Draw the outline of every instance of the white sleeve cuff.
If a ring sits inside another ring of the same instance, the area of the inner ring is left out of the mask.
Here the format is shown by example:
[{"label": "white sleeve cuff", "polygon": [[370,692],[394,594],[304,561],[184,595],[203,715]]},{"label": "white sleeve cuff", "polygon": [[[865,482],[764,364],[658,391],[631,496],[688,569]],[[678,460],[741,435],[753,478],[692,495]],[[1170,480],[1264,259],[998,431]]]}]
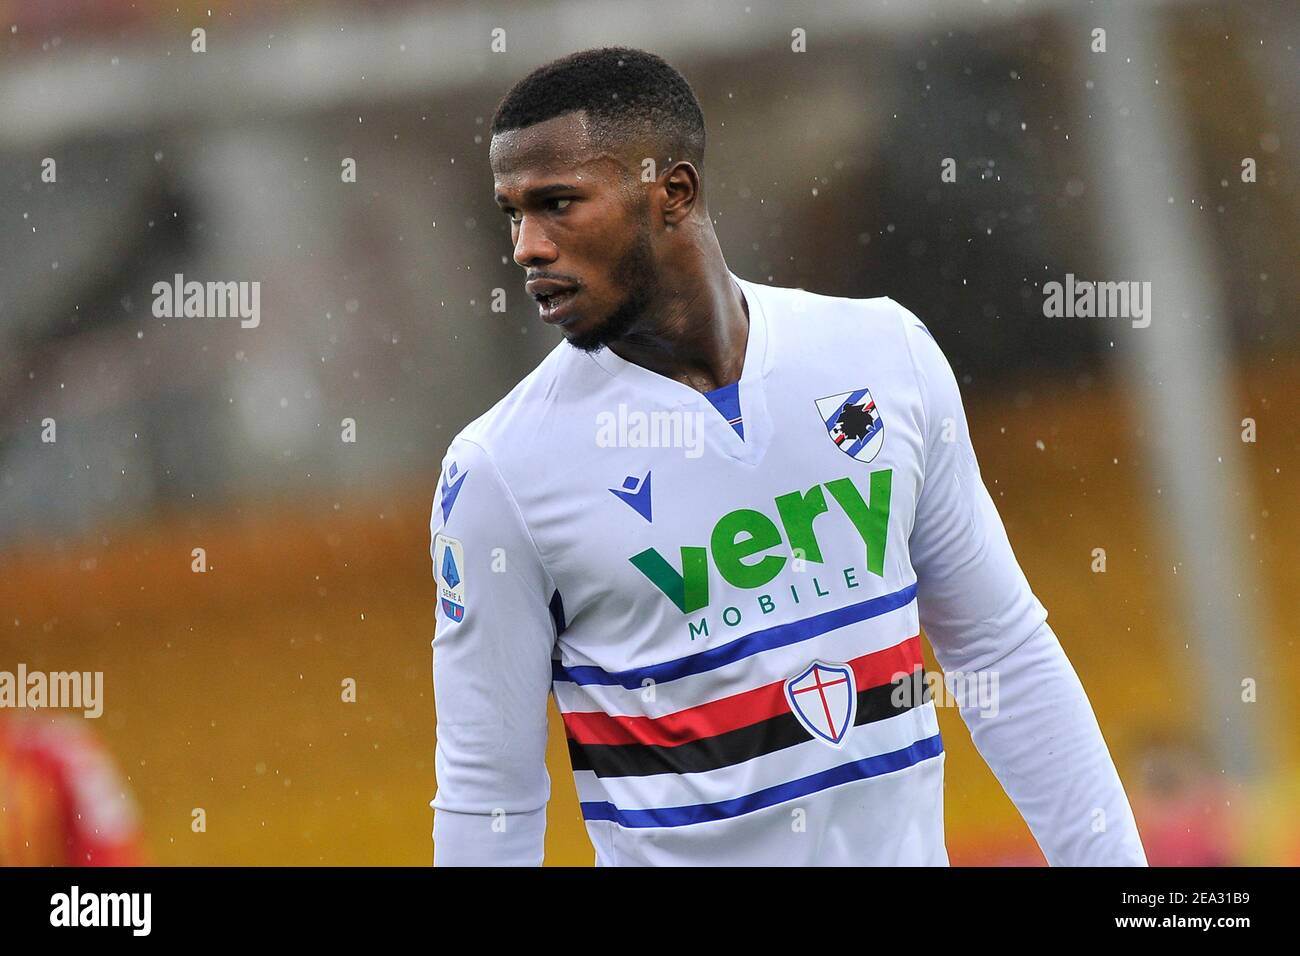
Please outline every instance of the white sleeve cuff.
[{"label": "white sleeve cuff", "polygon": [[544,807],[529,812],[484,814],[464,813],[435,808],[433,833],[435,866],[540,866],[543,860],[546,811]]}]

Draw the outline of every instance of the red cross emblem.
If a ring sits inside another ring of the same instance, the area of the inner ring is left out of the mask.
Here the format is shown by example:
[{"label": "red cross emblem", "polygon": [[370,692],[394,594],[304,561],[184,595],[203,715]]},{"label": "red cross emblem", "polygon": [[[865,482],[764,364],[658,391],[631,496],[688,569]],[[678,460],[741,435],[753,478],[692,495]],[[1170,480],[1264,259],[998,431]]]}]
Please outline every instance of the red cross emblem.
[{"label": "red cross emblem", "polygon": [[792,711],[802,726],[816,738],[833,747],[840,748],[853,724],[856,710],[856,693],[852,669],[846,665],[818,661],[813,662],[798,675],[785,682],[785,694]]}]

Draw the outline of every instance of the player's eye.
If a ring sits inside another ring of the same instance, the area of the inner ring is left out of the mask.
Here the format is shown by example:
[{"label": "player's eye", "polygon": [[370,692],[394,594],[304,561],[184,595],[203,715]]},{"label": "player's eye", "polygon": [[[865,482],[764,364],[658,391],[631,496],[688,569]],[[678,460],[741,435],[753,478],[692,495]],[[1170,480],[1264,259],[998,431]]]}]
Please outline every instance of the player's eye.
[{"label": "player's eye", "polygon": [[[547,206],[551,211],[563,211],[573,200],[570,198],[552,198],[544,200]],[[512,223],[516,225],[520,224],[522,220],[522,213],[518,210],[511,207],[505,207],[502,211],[507,215]]]}]

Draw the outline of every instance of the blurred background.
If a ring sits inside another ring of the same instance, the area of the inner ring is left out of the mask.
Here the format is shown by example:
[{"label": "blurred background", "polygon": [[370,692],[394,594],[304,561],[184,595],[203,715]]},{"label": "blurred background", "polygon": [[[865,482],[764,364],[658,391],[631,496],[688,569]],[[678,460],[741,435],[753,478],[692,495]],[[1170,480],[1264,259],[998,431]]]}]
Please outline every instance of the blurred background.
[{"label": "blurred background", "polygon": [[[559,339],[536,319],[491,192],[486,133],[495,105],[511,84],[544,61],[588,46],[633,45],[664,55],[692,82],[708,121],[705,193],[729,267],[749,280],[846,296],[892,295],[928,323],[958,372],[983,474],[1024,569],[1090,695],[1155,864],[1300,864],[1300,572],[1291,549],[1300,535],[1300,323],[1297,312],[1300,7],[1288,2],[1077,2],[988,0],[765,2],[758,0],[202,3],[185,0],[0,0],[0,670],[103,671],[104,716],[0,708],[0,863],[151,861],[166,864],[428,864],[434,783],[430,648],[435,616],[427,524],[439,465],[450,438],[525,375]],[[954,864],[1043,863],[1034,841],[951,708],[942,708],[949,854]],[[1152,320],[1044,316],[1044,285],[1078,279],[1152,283]],[[261,282],[260,319],[155,317],[153,285],[185,279]],[[552,714],[548,864],[591,864],[558,719]],[[492,311],[493,289],[506,289],[506,312]]]}]

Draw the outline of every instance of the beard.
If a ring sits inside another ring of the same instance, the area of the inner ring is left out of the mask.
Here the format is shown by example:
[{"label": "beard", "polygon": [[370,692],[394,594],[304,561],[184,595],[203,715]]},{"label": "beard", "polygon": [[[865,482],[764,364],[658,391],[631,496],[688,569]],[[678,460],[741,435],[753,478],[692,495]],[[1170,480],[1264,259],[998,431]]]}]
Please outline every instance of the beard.
[{"label": "beard", "polygon": [[653,298],[658,272],[650,240],[648,216],[643,208],[637,227],[637,237],[632,247],[615,265],[612,276],[614,285],[625,290],[625,295],[620,303],[604,320],[591,330],[567,337],[568,343],[575,348],[588,353],[597,351],[621,339],[638,326]]}]

